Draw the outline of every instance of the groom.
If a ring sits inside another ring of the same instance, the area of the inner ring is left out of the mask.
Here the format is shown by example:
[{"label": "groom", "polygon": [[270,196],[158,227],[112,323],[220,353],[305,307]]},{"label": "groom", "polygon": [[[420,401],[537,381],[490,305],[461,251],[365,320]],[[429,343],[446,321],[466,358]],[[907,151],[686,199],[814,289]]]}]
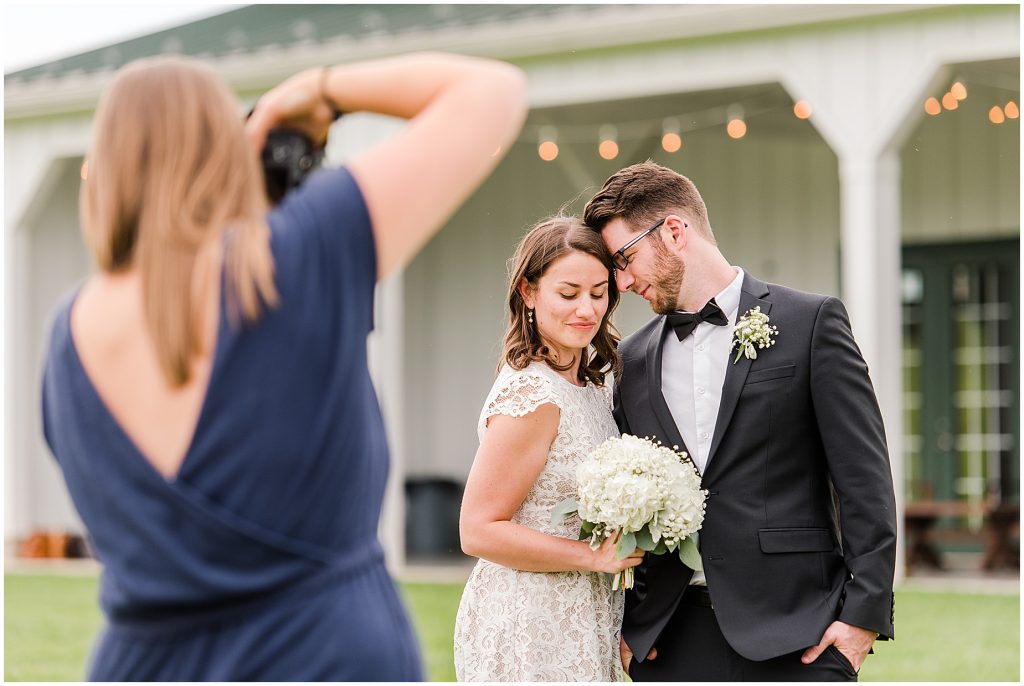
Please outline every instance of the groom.
[{"label": "groom", "polygon": [[[584,209],[584,222],[601,235],[614,256],[617,286],[646,298],[658,316],[620,343],[623,372],[615,387],[614,415],[622,433],[653,437],[690,454],[709,493],[700,542],[703,572],[692,572],[674,555],[647,556],[627,597],[622,630],[624,666],[635,681],[853,681],[875,639],[893,637],[893,583],[896,543],[896,517],[893,486],[881,417],[865,363],[854,340],[844,305],[837,299],[764,283],[728,262],[717,247],[704,203],[693,182],[671,170],[649,162],[628,167],[611,176]],[[737,322],[773,341],[769,347],[733,347]]]}]

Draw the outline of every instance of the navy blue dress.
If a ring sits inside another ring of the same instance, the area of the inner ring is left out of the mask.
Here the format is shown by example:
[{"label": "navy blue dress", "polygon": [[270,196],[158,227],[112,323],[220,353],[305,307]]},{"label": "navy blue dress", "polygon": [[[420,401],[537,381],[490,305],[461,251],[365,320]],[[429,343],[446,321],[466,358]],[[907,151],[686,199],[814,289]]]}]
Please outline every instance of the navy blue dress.
[{"label": "navy blue dress", "polygon": [[177,476],[169,481],[153,468],[114,419],[86,375],[71,338],[69,319],[74,293],[60,307],[53,326],[43,382],[43,431],[104,569],[99,600],[108,622],[94,649],[88,675],[93,680],[135,681],[214,680],[422,680],[421,664],[411,626],[384,564],[377,528],[388,468],[388,453],[381,413],[368,371],[366,341],[372,328],[376,257],[368,210],[354,179],[345,168],[317,173],[268,215],[280,307],[265,312],[256,325],[240,328],[229,321],[224,296],[211,378],[192,442]]}]

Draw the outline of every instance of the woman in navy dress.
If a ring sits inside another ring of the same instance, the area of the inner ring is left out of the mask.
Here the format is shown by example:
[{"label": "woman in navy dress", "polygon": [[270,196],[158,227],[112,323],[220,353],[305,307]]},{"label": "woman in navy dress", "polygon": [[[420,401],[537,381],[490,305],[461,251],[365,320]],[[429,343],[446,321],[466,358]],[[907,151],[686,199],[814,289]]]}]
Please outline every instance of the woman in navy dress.
[{"label": "woman in navy dress", "polygon": [[[522,72],[494,61],[442,55],[416,55],[300,72],[260,98],[244,130],[234,98],[209,68],[184,58],[153,58],[129,64],[116,75],[99,104],[81,195],[82,234],[100,269],[64,300],[56,315],[44,371],[43,429],[103,568],[100,601],[108,622],[94,649],[88,675],[93,680],[418,680],[423,678],[415,639],[384,562],[376,531],[389,463],[384,428],[367,366],[366,339],[373,326],[374,284],[407,263],[491,170],[522,124],[525,108]],[[271,127],[290,126],[323,143],[335,111],[369,111],[411,119],[410,124],[339,169],[319,171],[268,213],[257,156]]]}]

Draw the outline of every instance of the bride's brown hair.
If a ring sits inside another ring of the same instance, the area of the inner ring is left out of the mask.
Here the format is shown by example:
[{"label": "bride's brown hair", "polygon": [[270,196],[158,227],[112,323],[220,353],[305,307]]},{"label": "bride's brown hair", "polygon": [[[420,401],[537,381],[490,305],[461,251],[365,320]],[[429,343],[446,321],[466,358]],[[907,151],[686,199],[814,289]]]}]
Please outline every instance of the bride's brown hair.
[{"label": "bride's brown hair", "polygon": [[608,270],[608,308],[591,343],[593,356],[587,348],[582,349],[578,375],[579,381],[603,385],[608,372],[619,375],[621,364],[616,348],[620,335],[610,320],[620,298],[616,285],[611,256],[599,234],[589,229],[576,217],[558,215],[541,221],[533,227],[520,242],[513,256],[508,263],[508,292],[507,299],[509,320],[504,339],[504,349],[499,366],[506,363],[515,370],[524,369],[531,361],[542,361],[554,369],[564,371],[572,367],[574,359],[564,366],[558,366],[554,355],[541,338],[535,324],[528,321],[527,308],[519,288],[524,282],[534,288],[553,262],[570,252],[580,252],[597,258]]}]

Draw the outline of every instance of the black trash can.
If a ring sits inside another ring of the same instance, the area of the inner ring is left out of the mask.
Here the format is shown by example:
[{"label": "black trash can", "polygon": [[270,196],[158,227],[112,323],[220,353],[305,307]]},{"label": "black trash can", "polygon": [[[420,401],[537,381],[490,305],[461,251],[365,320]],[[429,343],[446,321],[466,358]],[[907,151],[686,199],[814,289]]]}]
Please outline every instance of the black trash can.
[{"label": "black trash can", "polygon": [[407,480],[405,484],[406,496],[406,554],[411,559],[436,559],[457,558],[462,556],[459,534],[459,514],[463,492],[463,485],[453,480],[441,478],[419,478]]}]

